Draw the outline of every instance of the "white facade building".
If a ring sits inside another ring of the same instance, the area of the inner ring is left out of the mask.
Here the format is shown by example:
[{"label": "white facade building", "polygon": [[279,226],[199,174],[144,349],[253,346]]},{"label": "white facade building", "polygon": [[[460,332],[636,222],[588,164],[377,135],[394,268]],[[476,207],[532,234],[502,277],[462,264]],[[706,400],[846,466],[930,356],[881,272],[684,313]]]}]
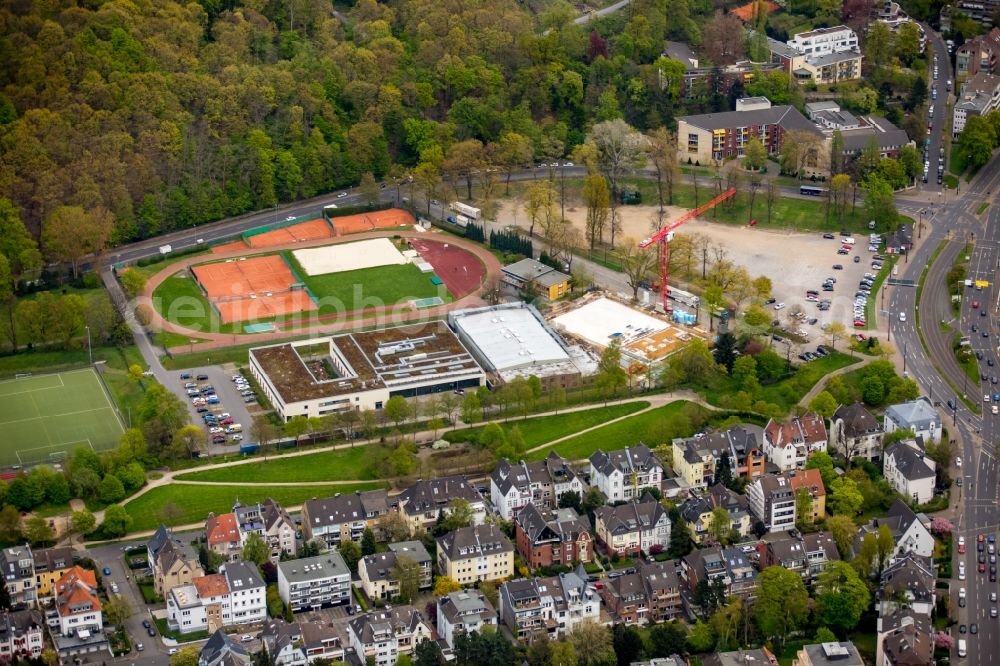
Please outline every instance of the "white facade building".
[{"label": "white facade building", "polygon": [[825,55],[858,49],[859,44],[856,32],[844,25],[832,27],[819,29],[796,34],[792,39],[788,40],[787,45],[808,56]]},{"label": "white facade building", "polygon": [[282,562],[278,563],[278,590],[280,598],[294,612],[349,602],[351,591],[351,573],[340,554],[335,551],[318,556]]},{"label": "white facade building", "polygon": [[663,479],[663,465],[647,446],[641,444],[635,447],[606,452],[599,450],[590,457],[590,483],[602,491],[610,503],[630,501],[641,497],[643,488],[653,487],[660,491]]}]

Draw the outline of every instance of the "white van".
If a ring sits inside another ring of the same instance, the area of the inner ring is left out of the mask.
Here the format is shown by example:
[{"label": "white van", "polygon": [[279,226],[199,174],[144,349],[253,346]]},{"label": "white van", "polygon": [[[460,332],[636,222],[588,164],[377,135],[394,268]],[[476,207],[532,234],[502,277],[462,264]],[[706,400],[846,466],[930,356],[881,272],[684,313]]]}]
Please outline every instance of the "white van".
[{"label": "white van", "polygon": [[854,245],[856,242],[855,238],[851,237],[847,237],[843,239],[842,238],[843,243],[849,244],[850,245]]},{"label": "white van", "polygon": [[959,657],[963,658],[967,656],[967,644],[965,639],[960,639],[958,642],[958,649],[957,653]]}]

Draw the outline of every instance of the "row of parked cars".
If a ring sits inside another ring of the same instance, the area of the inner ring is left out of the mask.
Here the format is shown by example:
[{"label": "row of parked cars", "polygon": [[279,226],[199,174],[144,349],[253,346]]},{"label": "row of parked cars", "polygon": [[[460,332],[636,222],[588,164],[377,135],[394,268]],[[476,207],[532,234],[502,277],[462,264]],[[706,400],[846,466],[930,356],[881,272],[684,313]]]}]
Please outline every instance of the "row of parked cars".
[{"label": "row of parked cars", "polygon": [[180,381],[185,381],[184,388],[197,412],[201,415],[210,439],[215,444],[224,444],[228,441],[235,443],[243,440],[242,429],[242,424],[236,423],[231,414],[223,411],[224,407],[215,387],[208,383],[197,383],[191,380],[204,381],[210,380],[208,375],[200,374],[194,377],[189,373],[183,373]]},{"label": "row of parked cars", "polygon": [[799,360],[806,362],[818,359],[826,356],[830,354],[831,350],[824,345],[817,345],[815,352],[811,351],[806,351],[798,355]]}]

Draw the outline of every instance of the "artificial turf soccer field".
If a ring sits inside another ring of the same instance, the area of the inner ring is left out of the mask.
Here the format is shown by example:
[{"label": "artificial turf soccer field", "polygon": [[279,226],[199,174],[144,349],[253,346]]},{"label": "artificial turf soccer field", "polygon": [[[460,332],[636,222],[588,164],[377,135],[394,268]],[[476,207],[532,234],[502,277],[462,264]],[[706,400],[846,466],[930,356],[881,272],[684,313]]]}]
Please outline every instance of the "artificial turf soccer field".
[{"label": "artificial turf soccer field", "polygon": [[0,381],[0,465],[7,466],[57,461],[79,446],[90,446],[97,452],[117,447],[123,427],[111,400],[93,369],[87,368],[62,373],[30,376]]}]

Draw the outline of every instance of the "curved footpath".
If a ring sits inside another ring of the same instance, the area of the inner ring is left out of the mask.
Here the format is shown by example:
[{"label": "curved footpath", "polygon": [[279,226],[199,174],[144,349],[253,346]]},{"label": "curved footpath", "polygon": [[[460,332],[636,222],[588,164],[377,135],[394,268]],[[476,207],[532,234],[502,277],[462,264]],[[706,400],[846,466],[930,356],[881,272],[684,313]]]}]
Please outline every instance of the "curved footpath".
[{"label": "curved footpath", "polygon": [[[638,415],[680,400],[693,402],[711,410],[719,410],[692,391],[683,390],[673,392],[626,398],[599,404],[588,404],[547,412],[529,415],[528,419],[588,410],[607,405],[627,404],[637,402],[649,402],[647,407],[637,411],[541,444],[531,449],[527,453],[535,452],[571,438]],[[307,482],[274,482],[270,483],[220,482],[184,480],[176,478],[184,474],[265,462],[261,457],[252,457],[241,460],[218,463],[193,468],[165,472],[160,478],[148,481],[145,486],[121,503],[127,503],[155,489],[172,483],[191,485],[258,487],[307,486],[316,485],[329,486],[367,483],[373,480],[350,480]],[[275,456],[282,459],[322,453],[371,445],[379,442],[378,437],[362,441],[311,448]],[[458,419],[453,429],[480,426],[484,423],[467,424]],[[434,431],[421,431],[412,435],[416,438],[425,439],[433,436]],[[129,533],[126,538],[149,536],[153,532]],[[200,523],[192,526],[174,526],[176,530],[193,529],[204,525]],[[94,513],[97,523],[103,522],[104,510]],[[300,506],[289,506],[286,510],[297,511]]]},{"label": "curved footpath", "polygon": [[397,236],[408,239],[437,241],[460,247],[476,257],[485,267],[484,280],[479,287],[501,277],[501,264],[486,247],[465,239],[432,231],[425,232],[375,231],[303,242],[294,242],[268,248],[248,248],[216,254],[209,257],[202,255],[185,257],[171,263],[150,278],[143,293],[135,302],[149,305],[153,313],[150,327],[205,340],[204,342],[172,348],[171,353],[184,353],[222,348],[236,345],[287,339],[299,333],[325,334],[368,327],[385,323],[387,317],[401,319],[392,323],[400,325],[446,314],[451,310],[482,305],[483,301],[478,296],[479,289],[457,297],[449,304],[402,313],[395,306],[388,306],[366,316],[340,319],[331,323],[317,322],[293,329],[254,334],[208,332],[198,331],[167,321],[151,303],[155,291],[166,279],[197,264],[239,257],[272,253],[288,250],[352,242],[375,238],[390,238]]}]

